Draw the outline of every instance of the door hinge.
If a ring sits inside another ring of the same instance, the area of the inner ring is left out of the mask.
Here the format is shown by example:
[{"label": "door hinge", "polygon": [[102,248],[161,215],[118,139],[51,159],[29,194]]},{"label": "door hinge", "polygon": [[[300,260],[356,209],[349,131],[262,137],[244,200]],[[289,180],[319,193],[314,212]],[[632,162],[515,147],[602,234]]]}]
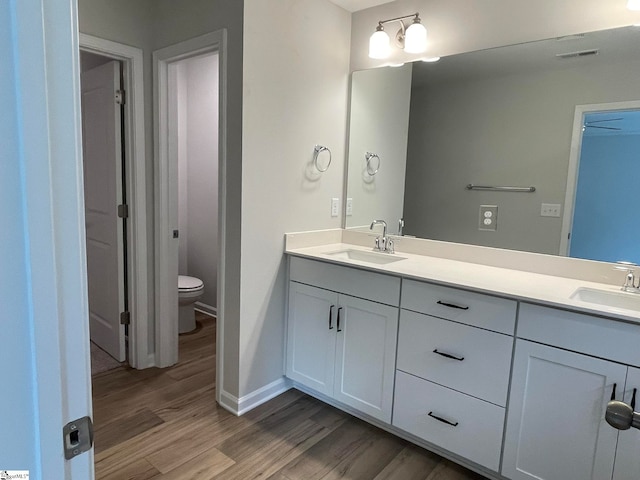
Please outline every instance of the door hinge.
[{"label": "door hinge", "polygon": [[63,427],[63,439],[65,459],[69,460],[91,449],[93,445],[93,427],[91,418],[86,416],[68,423],[68,424]]},{"label": "door hinge", "polygon": [[129,325],[131,320],[131,315],[129,311],[125,311],[120,313],[120,324],[125,325]]},{"label": "door hinge", "polygon": [[126,94],[125,90],[117,90],[115,94],[115,100],[117,104],[121,105],[125,105],[126,101]]},{"label": "door hinge", "polygon": [[127,204],[119,204],[117,208],[117,213],[119,218],[121,218],[125,219],[129,217],[129,208]]}]

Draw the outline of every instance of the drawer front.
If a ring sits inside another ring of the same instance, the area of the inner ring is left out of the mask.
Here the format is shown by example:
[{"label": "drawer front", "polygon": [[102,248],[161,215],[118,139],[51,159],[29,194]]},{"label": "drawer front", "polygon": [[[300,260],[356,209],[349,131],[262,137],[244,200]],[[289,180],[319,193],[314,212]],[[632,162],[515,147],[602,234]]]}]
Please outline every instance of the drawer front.
[{"label": "drawer front", "polygon": [[484,330],[429,316],[402,310],[400,321],[397,364],[397,369],[454,389],[504,407],[506,403],[513,344],[513,337]]},{"label": "drawer front", "polygon": [[[401,372],[397,371],[393,421],[393,425],[431,443],[494,471],[498,472],[503,432],[505,409]],[[433,417],[437,417],[453,424],[446,423]]]},{"label": "drawer front", "polygon": [[511,335],[514,334],[517,305],[516,301],[440,286],[408,280],[403,281],[401,307],[418,312],[494,331]]},{"label": "drawer front", "polygon": [[296,257],[290,257],[290,280],[373,301],[393,306],[399,306],[400,288],[400,278],[333,264]]},{"label": "drawer front", "polygon": [[562,310],[530,304],[522,303],[520,307],[517,333],[518,337],[570,350],[635,366],[640,366],[640,325],[634,324]]}]

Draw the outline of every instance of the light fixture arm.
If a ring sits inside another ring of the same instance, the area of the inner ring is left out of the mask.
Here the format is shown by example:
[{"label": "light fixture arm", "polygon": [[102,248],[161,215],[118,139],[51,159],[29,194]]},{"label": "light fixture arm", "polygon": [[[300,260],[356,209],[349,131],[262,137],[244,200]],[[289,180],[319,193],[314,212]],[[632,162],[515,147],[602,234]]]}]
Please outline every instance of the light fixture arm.
[{"label": "light fixture arm", "polygon": [[383,26],[384,24],[396,21],[400,21],[404,30],[404,24],[401,20],[408,19],[414,17],[414,20],[419,18],[419,13],[414,13],[416,14],[412,14],[393,18],[385,20],[379,21],[378,24],[379,26]]}]

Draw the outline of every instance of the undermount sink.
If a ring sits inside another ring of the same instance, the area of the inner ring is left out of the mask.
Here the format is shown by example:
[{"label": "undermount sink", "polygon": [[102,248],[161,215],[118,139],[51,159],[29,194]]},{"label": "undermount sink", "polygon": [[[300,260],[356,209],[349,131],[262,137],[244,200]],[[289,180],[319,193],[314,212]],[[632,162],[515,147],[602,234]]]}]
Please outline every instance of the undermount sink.
[{"label": "undermount sink", "polygon": [[611,291],[586,288],[579,288],[571,295],[570,299],[578,300],[603,306],[631,310],[640,310],[640,294],[617,291]]},{"label": "undermount sink", "polygon": [[337,259],[353,260],[377,264],[387,264],[406,259],[403,257],[399,257],[394,254],[373,252],[351,249],[347,249],[328,253],[326,254]]}]

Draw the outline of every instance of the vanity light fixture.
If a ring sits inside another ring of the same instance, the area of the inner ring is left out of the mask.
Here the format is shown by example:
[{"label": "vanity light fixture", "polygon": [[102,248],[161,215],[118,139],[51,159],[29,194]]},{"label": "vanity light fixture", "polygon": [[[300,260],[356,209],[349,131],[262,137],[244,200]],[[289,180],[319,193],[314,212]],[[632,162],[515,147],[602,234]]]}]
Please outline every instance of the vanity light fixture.
[{"label": "vanity light fixture", "polygon": [[627,9],[635,11],[640,11],[640,0],[628,0],[627,5]]},{"label": "vanity light fixture", "polygon": [[[422,24],[418,13],[379,21],[375,32],[371,35],[369,43],[369,58],[380,59],[387,58],[391,52],[389,35],[384,31],[384,24],[394,22],[400,22],[400,28],[395,36],[396,44],[407,53],[421,53],[425,51],[427,47],[427,29]],[[413,18],[413,22],[407,27],[405,27],[404,20]]]}]

